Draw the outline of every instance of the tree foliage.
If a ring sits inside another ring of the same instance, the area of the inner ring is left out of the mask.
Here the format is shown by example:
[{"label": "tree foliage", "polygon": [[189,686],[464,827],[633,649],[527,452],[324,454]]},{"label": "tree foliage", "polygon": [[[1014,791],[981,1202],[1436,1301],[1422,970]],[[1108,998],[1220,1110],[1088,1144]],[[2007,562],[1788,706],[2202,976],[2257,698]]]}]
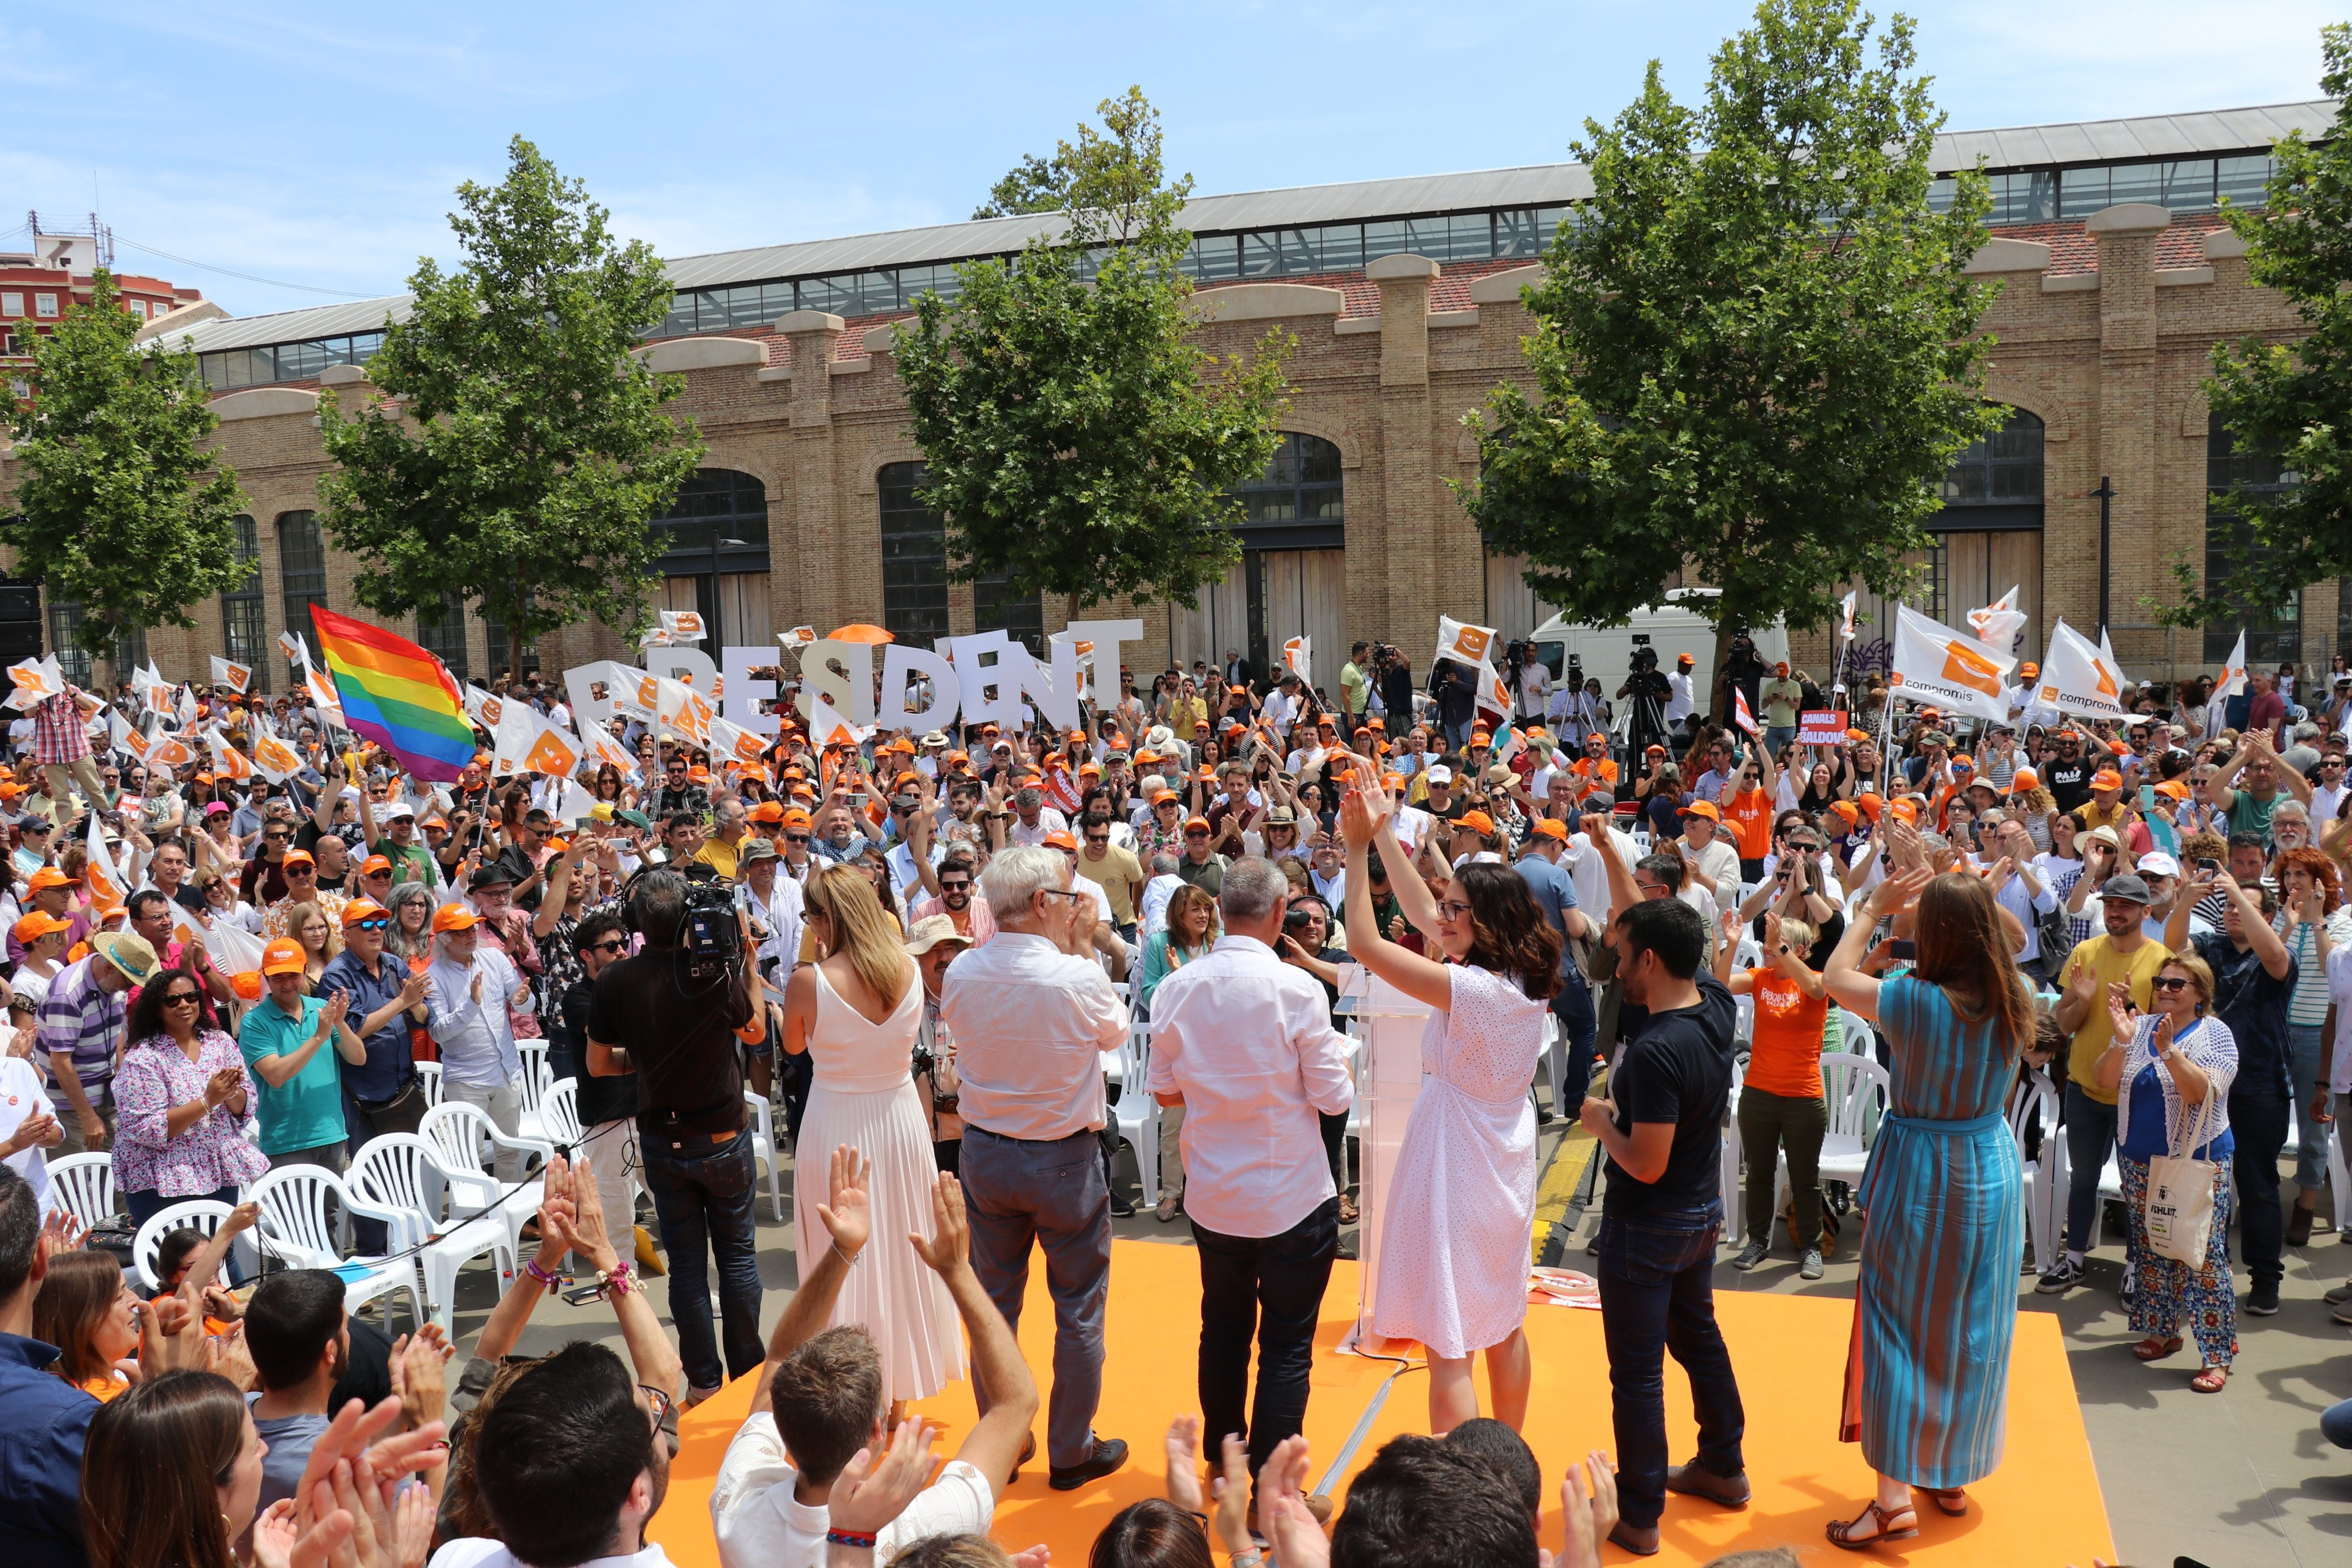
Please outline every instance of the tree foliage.
[{"label": "tree foliage", "polygon": [[2210,405],[2241,453],[2272,455],[2295,481],[2274,490],[2236,485],[2220,505],[2244,525],[2224,550],[2225,568],[2217,580],[2202,581],[2195,564],[2176,564],[2185,601],[2162,615],[2176,624],[2197,624],[2226,620],[2289,601],[2306,584],[2352,572],[2352,26],[2336,24],[2322,29],[2322,94],[2340,100],[2335,125],[2317,146],[2294,132],[2273,150],[2275,164],[2261,209],[2224,208],[2224,216],[2247,245],[2250,280],[2275,289],[2289,301],[2309,334],[2290,344],[2253,339],[2214,346],[2206,390]]},{"label": "tree foliage", "polygon": [[1070,179],[1070,168],[1061,156],[1045,159],[1031,153],[991,187],[990,200],[973,212],[973,220],[1055,212],[1064,208]]},{"label": "tree foliage", "polygon": [[1907,577],[1901,556],[1930,545],[1921,522],[1939,508],[1938,482],[1957,454],[2000,422],[1976,391],[1987,341],[1970,338],[1990,290],[1962,277],[1990,202],[1981,175],[1964,175],[1947,212],[1928,206],[1930,142],[1943,121],[1915,64],[1911,22],[1898,15],[1874,46],[1854,0],[1764,0],[1751,26],[1717,51],[1703,107],[1675,103],[1652,62],[1641,97],[1609,127],[1586,122],[1594,196],[1565,220],[1528,300],[1536,326],[1523,344],[1538,386],[1534,396],[1507,384],[1468,424],[1481,435],[1482,477],[1456,489],[1495,550],[1528,556],[1527,581],[1573,622],[1605,626],[1660,601],[1666,583],[1685,566],[1721,594],[1692,604],[1727,626],[1824,623],[1846,579],[1897,593]]},{"label": "tree foliage", "polygon": [[1179,267],[1192,238],[1179,220],[1191,179],[1165,176],[1159,116],[1137,88],[1097,107],[1102,120],[1034,165],[1050,171],[1066,224],[1011,259],[960,266],[961,296],[953,305],[926,294],[898,340],[897,364],[929,471],[924,500],[945,515],[950,575],[960,581],[1003,571],[1011,592],[1053,591],[1088,604],[1120,596],[1192,602],[1199,586],[1221,579],[1238,558],[1238,504],[1224,493],[1263,471],[1277,444],[1290,337],[1271,331],[1248,354],[1217,357],[1192,341],[1191,282]]},{"label": "tree foliage", "polygon": [[204,445],[217,425],[193,351],[170,352],[133,342],[143,323],[122,307],[112,274],[101,267],[94,273],[91,300],[68,308],[51,335],[28,337],[32,400],[16,408],[13,424],[19,470],[15,502],[22,519],[5,537],[15,551],[16,574],[41,580],[52,600],[79,601],[84,612],[77,641],[93,655],[110,656],[125,632],[161,626],[193,627],[188,607],[239,585],[250,569],[236,559],[234,519],[246,504],[233,472]]},{"label": "tree foliage", "polygon": [[682,377],[656,375],[630,352],[665,318],[674,293],[661,265],[643,241],[617,244],[581,183],[564,180],[529,141],[514,138],[501,184],[462,184],[451,221],[466,259],[450,274],[425,258],[409,281],[415,303],[408,320],[391,325],[368,373],[383,396],[345,415],[331,391],[321,398],[326,450],[338,465],[320,480],[323,524],[339,546],[365,562],[353,585],[359,602],[389,616],[437,608],[454,592],[507,627],[514,661],[527,640],[591,617],[627,632],[648,620],[647,589],[663,544],[646,523],[667,508],[705,450],[690,421],[671,419],[662,406],[684,389]]}]

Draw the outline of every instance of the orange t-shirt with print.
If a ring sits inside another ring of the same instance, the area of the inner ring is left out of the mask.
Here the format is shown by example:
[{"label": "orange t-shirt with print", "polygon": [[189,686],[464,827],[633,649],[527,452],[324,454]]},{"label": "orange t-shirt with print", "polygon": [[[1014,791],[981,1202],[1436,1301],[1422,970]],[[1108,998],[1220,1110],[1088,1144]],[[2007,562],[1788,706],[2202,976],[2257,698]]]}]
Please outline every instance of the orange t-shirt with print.
[{"label": "orange t-shirt with print", "polygon": [[1825,1030],[1829,997],[1811,998],[1793,980],[1775,970],[1759,967],[1748,971],[1754,1003],[1753,1039],[1743,1087],[1793,1099],[1820,1099],[1824,1092],[1820,1065]]},{"label": "orange t-shirt with print", "polygon": [[1719,806],[1723,822],[1733,837],[1742,860],[1760,860],[1771,853],[1771,826],[1775,811],[1771,796],[1759,788],[1738,794],[1725,793]]}]

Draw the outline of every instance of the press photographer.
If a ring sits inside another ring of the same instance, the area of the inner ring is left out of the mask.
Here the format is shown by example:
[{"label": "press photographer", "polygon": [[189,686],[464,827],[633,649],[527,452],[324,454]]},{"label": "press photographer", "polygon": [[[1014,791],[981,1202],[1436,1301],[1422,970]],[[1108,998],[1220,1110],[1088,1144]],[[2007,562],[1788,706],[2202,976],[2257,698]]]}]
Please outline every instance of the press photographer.
[{"label": "press photographer", "polygon": [[[646,938],[641,953],[610,965],[597,976],[588,1019],[588,1067],[593,1077],[636,1073],[642,1182],[654,1199],[670,1273],[670,1301],[693,1403],[759,1365],[762,1353],[753,1215],[755,1171],[737,1035],[759,1019],[759,979],[749,925],[722,884],[693,882],[669,870],[652,870],[635,880],[626,906],[627,924]],[[706,1232],[719,1266],[724,1365],[714,1340],[704,1243]]]}]

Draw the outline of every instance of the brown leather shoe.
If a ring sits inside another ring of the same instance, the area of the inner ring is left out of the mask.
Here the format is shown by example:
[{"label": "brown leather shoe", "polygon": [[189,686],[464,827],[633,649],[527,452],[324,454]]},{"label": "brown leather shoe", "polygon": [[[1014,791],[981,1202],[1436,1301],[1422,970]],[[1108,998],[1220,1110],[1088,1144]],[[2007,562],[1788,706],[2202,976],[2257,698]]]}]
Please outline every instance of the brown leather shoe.
[{"label": "brown leather shoe", "polygon": [[1608,1539],[1611,1543],[1636,1555],[1644,1557],[1656,1555],[1660,1549],[1660,1531],[1656,1528],[1642,1529],[1629,1524],[1621,1520],[1611,1531]]},{"label": "brown leather shoe", "polygon": [[2292,1247],[2304,1247],[2309,1243],[2315,1221],[2315,1206],[2308,1207],[2298,1205],[2292,1207],[2285,1229],[2284,1243]]},{"label": "brown leather shoe", "polygon": [[1727,1508],[1745,1509],[1750,1500],[1752,1490],[1744,1471],[1727,1478],[1706,1471],[1696,1458],[1686,1464],[1668,1469],[1664,1484],[1670,1491],[1703,1497]]}]

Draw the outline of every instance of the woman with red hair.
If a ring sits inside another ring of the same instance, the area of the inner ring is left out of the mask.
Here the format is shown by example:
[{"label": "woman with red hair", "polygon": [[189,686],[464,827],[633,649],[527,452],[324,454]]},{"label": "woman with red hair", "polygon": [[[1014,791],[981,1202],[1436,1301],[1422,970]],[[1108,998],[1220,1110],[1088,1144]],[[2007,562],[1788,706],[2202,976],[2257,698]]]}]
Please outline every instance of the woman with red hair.
[{"label": "woman with red hair", "polygon": [[2339,869],[2325,853],[2312,847],[2284,849],[2273,861],[2273,873],[2280,891],[2281,908],[2273,924],[2297,966],[2287,1017],[2298,1150],[2294,1177],[2297,1190],[2285,1237],[2287,1246],[2306,1246],[2314,1227],[2316,1199],[2326,1180],[2330,1124],[2314,1119],[2319,1106],[2313,1089],[2327,1076],[2324,1027],[2329,1006],[2328,954],[2352,939],[2352,912],[2343,908]]}]

